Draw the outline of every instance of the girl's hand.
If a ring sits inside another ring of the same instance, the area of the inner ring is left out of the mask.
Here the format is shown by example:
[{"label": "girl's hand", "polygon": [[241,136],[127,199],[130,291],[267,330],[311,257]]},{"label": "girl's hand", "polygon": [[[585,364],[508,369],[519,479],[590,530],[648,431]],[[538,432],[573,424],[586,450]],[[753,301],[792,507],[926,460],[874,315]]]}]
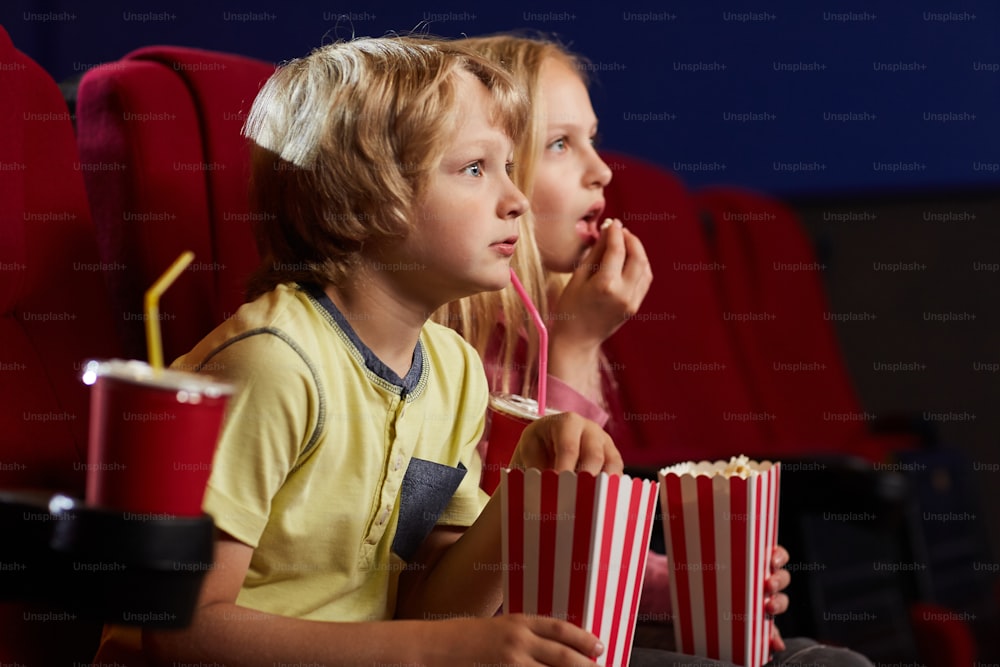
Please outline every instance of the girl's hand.
[{"label": "girl's hand", "polygon": [[558,339],[571,345],[598,346],[609,337],[630,317],[638,311],[652,281],[652,270],[641,241],[621,224],[621,220],[613,220],[611,225],[603,230],[597,242],[584,257],[555,304],[550,332],[550,340]]},{"label": "girl's hand", "polygon": [[[765,611],[770,614],[775,615],[783,613],[788,610],[789,602],[788,596],[782,592],[790,583],[790,573],[783,568],[789,561],[789,553],[778,544],[772,553],[771,564],[772,573],[767,581],[765,595]],[[771,642],[772,649],[776,651],[784,650],[785,646],[779,630],[776,625],[772,625]]]},{"label": "girl's hand", "polygon": [[572,412],[566,412],[540,418],[525,428],[511,462],[511,467],[526,468],[553,469],[558,472],[567,471],[619,474],[623,471],[622,459],[611,438],[598,424]]}]

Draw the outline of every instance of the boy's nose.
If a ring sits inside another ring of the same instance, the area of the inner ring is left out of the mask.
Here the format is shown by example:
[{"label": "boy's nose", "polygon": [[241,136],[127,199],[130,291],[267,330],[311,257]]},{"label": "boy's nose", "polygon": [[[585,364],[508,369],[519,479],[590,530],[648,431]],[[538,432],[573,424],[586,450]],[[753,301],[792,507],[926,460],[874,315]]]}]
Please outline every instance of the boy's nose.
[{"label": "boy's nose", "polygon": [[501,218],[508,219],[513,219],[521,216],[528,210],[529,202],[526,196],[515,186],[511,182],[508,193],[501,200],[499,213]]}]

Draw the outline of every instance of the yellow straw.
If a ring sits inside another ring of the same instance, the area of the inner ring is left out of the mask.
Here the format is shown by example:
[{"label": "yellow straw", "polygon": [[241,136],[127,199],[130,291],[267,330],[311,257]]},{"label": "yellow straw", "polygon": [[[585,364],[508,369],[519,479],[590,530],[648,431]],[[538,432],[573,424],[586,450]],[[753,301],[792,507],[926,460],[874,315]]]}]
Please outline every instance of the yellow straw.
[{"label": "yellow straw", "polygon": [[155,369],[163,369],[162,341],[159,320],[159,300],[162,295],[194,258],[194,253],[190,251],[184,251],[174,262],[156,281],[146,292],[144,302],[146,318],[145,323],[148,353],[150,365]]}]

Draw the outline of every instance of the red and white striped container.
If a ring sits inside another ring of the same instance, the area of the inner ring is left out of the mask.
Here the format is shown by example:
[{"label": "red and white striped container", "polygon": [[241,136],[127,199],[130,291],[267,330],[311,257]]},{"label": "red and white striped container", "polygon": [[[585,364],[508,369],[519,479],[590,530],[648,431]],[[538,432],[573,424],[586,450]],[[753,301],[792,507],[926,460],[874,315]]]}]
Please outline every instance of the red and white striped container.
[{"label": "red and white striped container", "polygon": [[[780,463],[746,461],[742,460],[683,463],[660,470],[660,493],[665,536],[670,566],[674,634],[678,650],[687,654],[727,661],[748,667],[759,667],[769,660],[772,619],[764,610],[766,581],[770,574],[770,557],[777,540],[780,470]],[[743,476],[725,472],[742,463]]]},{"label": "red and white striped container", "polygon": [[601,665],[628,666],[651,529],[656,510],[657,482],[616,475],[529,470],[503,470],[501,481],[504,590],[504,612],[544,615],[564,619],[599,636],[606,649],[596,662]]}]

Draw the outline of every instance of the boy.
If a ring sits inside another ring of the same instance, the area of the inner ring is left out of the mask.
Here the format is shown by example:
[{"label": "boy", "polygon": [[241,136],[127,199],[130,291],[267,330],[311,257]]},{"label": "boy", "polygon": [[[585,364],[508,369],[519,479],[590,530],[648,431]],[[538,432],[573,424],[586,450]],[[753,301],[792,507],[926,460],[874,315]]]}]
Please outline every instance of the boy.
[{"label": "boy", "polygon": [[[252,183],[263,262],[251,283],[248,303],[174,365],[206,369],[242,388],[232,400],[203,505],[222,533],[190,628],[143,633],[143,651],[152,662],[168,664],[467,664],[478,663],[581,664],[602,650],[595,636],[560,620],[517,616],[492,617],[501,602],[499,506],[478,491],[479,462],[473,451],[483,429],[488,390],[478,354],[447,328],[425,322],[428,314],[450,300],[507,285],[519,218],[528,203],[509,178],[512,142],[527,116],[526,104],[507,74],[460,46],[410,38],[364,39],[330,45],[280,68],[255,99],[244,131],[253,142]],[[514,465],[620,473],[622,460],[600,427],[573,414],[539,421],[526,430],[514,458]],[[109,637],[97,660],[118,659]]]}]

